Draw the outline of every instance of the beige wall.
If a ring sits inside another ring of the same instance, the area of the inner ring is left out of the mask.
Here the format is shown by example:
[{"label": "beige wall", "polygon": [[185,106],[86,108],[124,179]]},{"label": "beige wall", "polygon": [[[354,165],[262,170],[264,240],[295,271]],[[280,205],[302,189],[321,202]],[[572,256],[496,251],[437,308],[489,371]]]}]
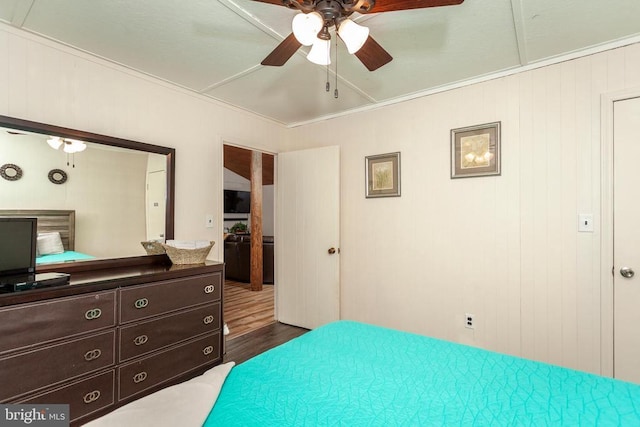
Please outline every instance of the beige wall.
[{"label": "beige wall", "polygon": [[[638,44],[358,114],[292,129],[288,135],[289,149],[330,145],[336,140],[323,138],[339,128],[341,145],[341,317],[395,327],[481,347],[594,372],[601,372],[600,205],[600,94],[640,86],[640,44]],[[450,129],[495,121],[502,121],[502,176],[450,180]],[[364,159],[367,155],[402,151],[402,198],[364,199]],[[577,233],[577,214],[594,213],[595,233]],[[463,327],[463,317],[466,312],[476,314],[476,331]]]},{"label": "beige wall", "polygon": [[[0,23],[0,114],[118,137],[176,148],[176,221],[175,234],[177,239],[209,239],[218,241],[210,255],[210,259],[222,259],[222,205],[222,139],[228,137],[245,145],[266,151],[277,152],[279,142],[283,140],[286,129],[275,123],[227,106],[79,52]],[[215,215],[215,228],[205,228],[205,216],[210,213]]]}]

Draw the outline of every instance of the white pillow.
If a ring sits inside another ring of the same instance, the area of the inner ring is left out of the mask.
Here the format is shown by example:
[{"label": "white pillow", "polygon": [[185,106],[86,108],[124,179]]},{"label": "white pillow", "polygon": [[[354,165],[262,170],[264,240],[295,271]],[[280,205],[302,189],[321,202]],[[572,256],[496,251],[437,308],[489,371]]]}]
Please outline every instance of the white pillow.
[{"label": "white pillow", "polygon": [[59,232],[50,232],[48,233],[38,233],[37,242],[37,251],[39,255],[58,254],[63,253],[64,249]]}]

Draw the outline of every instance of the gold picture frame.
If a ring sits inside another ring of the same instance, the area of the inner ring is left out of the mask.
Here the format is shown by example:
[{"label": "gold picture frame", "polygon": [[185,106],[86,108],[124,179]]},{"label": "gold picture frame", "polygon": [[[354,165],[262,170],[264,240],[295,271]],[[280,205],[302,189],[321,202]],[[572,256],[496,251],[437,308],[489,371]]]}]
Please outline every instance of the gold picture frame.
[{"label": "gold picture frame", "polygon": [[369,156],[365,157],[365,164],[366,198],[393,197],[398,197],[401,195],[400,176],[400,152],[391,153]]},{"label": "gold picture frame", "polygon": [[501,122],[490,123],[451,130],[451,179],[458,178],[489,176],[501,175],[501,155],[500,151],[501,143]]}]

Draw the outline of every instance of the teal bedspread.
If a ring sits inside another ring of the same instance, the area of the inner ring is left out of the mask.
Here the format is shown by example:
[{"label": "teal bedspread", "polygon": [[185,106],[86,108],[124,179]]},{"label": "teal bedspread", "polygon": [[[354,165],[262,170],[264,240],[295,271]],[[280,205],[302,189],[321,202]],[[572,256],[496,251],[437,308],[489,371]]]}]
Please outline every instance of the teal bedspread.
[{"label": "teal bedspread", "polygon": [[42,264],[59,263],[92,259],[96,258],[95,257],[85,254],[79,252],[71,251],[66,251],[59,254],[53,254],[43,255],[36,258],[36,265]]},{"label": "teal bedspread", "polygon": [[594,375],[408,333],[347,321],[340,321],[317,329],[235,367],[228,376],[219,397],[204,426],[349,426],[640,426],[640,386]]}]

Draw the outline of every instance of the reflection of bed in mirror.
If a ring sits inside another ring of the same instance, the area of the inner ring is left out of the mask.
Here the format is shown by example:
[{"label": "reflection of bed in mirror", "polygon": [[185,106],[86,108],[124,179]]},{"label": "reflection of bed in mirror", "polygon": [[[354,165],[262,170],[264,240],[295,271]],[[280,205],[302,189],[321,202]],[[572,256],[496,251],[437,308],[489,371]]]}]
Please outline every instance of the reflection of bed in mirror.
[{"label": "reflection of bed in mirror", "polygon": [[75,251],[75,210],[0,210],[0,216],[24,217],[37,218],[37,229],[39,236],[48,233],[57,233],[59,234],[62,245],[64,251],[60,253],[40,254],[36,257],[36,265],[43,264],[70,262],[94,259],[94,257],[90,255]]}]

